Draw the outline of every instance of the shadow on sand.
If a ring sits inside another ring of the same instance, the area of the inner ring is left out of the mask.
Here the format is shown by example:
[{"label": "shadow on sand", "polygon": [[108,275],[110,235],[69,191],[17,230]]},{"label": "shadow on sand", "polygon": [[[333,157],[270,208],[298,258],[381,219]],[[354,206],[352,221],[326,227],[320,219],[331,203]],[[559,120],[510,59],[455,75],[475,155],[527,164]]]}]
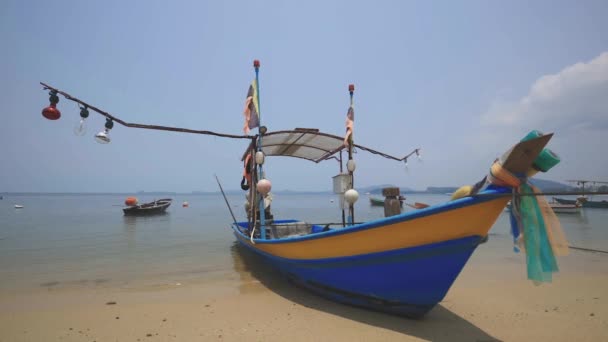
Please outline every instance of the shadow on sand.
[{"label": "shadow on sand", "polygon": [[[422,319],[415,320],[383,313],[371,311],[331,301],[316,295],[305,289],[293,285],[276,270],[266,263],[262,257],[236,242],[231,247],[231,252],[234,262],[235,271],[239,274],[244,284],[248,284],[252,278],[257,279],[267,288],[277,294],[295,303],[312,309],[321,311],[366,324],[431,341],[472,341],[481,342],[500,341],[439,304]],[[243,285],[242,292],[248,292],[247,285]]]}]

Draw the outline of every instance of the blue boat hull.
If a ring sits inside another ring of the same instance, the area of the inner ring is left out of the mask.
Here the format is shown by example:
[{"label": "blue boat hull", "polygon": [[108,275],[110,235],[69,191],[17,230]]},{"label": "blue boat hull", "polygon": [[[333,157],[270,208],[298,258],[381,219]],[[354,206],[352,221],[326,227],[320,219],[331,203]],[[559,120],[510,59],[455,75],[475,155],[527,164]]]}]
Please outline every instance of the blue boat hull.
[{"label": "blue boat hull", "polygon": [[265,259],[278,269],[292,282],[330,299],[340,302],[369,309],[416,318],[423,316],[442,300],[475,249],[482,240],[480,236],[473,236],[420,246],[389,251],[355,256],[312,260],[288,259],[270,255],[241,240],[240,234],[235,232],[240,243]]}]

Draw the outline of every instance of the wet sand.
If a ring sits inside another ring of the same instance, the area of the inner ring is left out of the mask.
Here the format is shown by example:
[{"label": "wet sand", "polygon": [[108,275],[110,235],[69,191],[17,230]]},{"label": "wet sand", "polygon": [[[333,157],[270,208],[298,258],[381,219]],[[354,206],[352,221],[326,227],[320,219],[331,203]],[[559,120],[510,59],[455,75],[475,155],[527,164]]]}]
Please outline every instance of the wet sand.
[{"label": "wet sand", "polygon": [[90,282],[82,286],[74,285],[48,284],[35,288],[0,293],[0,342],[37,341],[337,341],[402,341],[406,340],[449,341],[604,341],[608,332],[608,254],[572,251],[570,256],[559,258],[561,270],[551,284],[536,286],[526,279],[523,255],[512,254],[507,240],[490,238],[490,242],[479,247],[441,304],[421,320],[411,320],[334,303],[292,286],[274,272],[263,265],[235,260],[234,272],[211,279],[196,279],[166,284],[129,286]]}]

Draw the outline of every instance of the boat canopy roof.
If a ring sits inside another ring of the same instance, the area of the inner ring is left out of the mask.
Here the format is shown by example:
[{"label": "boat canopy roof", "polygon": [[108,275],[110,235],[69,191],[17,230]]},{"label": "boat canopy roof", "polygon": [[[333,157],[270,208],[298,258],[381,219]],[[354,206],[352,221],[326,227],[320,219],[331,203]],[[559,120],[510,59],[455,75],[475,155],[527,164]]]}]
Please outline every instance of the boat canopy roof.
[{"label": "boat canopy roof", "polygon": [[[262,140],[262,150],[266,156],[283,156],[300,158],[313,161],[317,163],[324,160],[329,159],[336,153],[345,148],[342,137],[320,132],[318,129],[311,129],[297,128],[293,130],[270,132],[263,135]],[[254,146],[252,142],[245,152],[244,157]]]},{"label": "boat canopy roof", "polygon": [[[277,156],[294,157],[309,160],[316,163],[333,158],[337,159],[334,155],[346,148],[343,137],[321,132],[317,129],[311,128],[298,128],[291,130],[269,132],[263,135],[262,140],[262,150],[266,156]],[[409,155],[414,154],[416,150],[402,158],[396,157],[356,144],[353,147],[390,159],[401,161],[405,160]],[[251,142],[241,159],[244,160],[248,152],[252,150],[256,142]]]}]

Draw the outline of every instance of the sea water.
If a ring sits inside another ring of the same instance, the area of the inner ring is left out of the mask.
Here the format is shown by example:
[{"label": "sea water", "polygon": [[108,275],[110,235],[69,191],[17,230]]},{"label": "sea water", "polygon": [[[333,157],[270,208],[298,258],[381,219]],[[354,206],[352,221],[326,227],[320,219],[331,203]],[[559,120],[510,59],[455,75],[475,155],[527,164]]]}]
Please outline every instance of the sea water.
[{"label": "sea water", "polygon": [[[235,239],[229,226],[233,220],[229,210],[220,194],[191,195],[172,195],[173,203],[164,215],[144,217],[124,216],[121,207],[126,195],[54,194],[24,195],[5,195],[0,202],[0,291],[17,291],[43,287],[54,288],[76,286],[120,286],[124,287],[176,283],[215,278],[234,277],[236,272]],[[312,223],[342,222],[337,196],[329,194],[274,194],[272,209],[275,218],[287,218],[302,219]],[[608,209],[590,209],[582,209],[581,214],[557,214],[571,245],[584,248],[608,250]],[[503,212],[492,229],[490,239],[504,239],[504,250],[498,253],[512,253],[508,212]],[[383,207],[371,207],[367,196],[362,195],[355,207],[355,222],[384,217]],[[447,201],[450,197],[443,195],[411,194],[406,198],[409,203],[419,202],[434,204]],[[231,194],[227,197],[237,220],[244,220],[244,194]],[[168,196],[153,196],[144,194],[139,196],[140,203]],[[14,209],[15,204],[23,205],[24,209]],[[189,203],[189,207],[181,207],[184,201]],[[404,205],[404,210],[414,210]]]}]

